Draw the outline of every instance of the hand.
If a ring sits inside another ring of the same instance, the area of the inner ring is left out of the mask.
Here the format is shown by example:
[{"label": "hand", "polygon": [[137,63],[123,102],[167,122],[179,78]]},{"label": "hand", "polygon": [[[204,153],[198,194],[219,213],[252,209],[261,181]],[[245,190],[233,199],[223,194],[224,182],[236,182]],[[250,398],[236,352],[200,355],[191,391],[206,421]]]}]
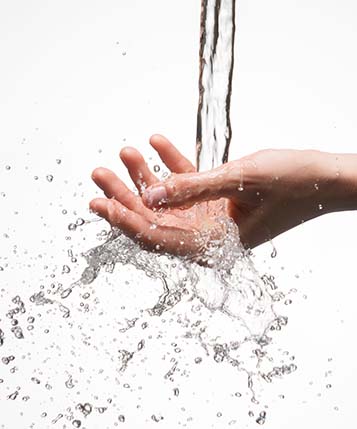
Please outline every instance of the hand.
[{"label": "hand", "polygon": [[[222,209],[219,201],[198,204],[185,209],[181,208],[166,208],[160,207],[156,210],[149,209],[143,204],[142,196],[147,187],[160,183],[158,179],[149,169],[143,157],[136,149],[128,147],[121,150],[120,157],[127,168],[130,176],[138,191],[139,195],[135,195],[112,171],[104,168],[97,168],[92,175],[93,180],[104,192],[107,198],[98,198],[91,201],[90,208],[108,221],[112,226],[120,228],[126,235],[137,241],[145,248],[149,250],[164,252],[176,255],[193,257],[202,253],[202,248],[205,240],[222,237],[224,233],[223,227],[216,220],[216,215],[222,215]],[[173,174],[171,178],[196,172],[195,167],[164,137],[155,134],[150,140],[151,145],[158,153],[161,159]]]},{"label": "hand", "polygon": [[[143,201],[147,207],[154,207],[161,202],[166,207],[179,207],[223,198],[227,199],[226,214],[238,224],[241,238],[244,245],[252,248],[308,220],[328,212],[356,208],[356,172],[357,160],[355,155],[337,155],[315,151],[281,150],[263,150],[236,161],[230,162],[207,172],[174,175],[162,183],[156,184],[147,189],[143,195]],[[355,198],[351,199],[353,192]]]}]

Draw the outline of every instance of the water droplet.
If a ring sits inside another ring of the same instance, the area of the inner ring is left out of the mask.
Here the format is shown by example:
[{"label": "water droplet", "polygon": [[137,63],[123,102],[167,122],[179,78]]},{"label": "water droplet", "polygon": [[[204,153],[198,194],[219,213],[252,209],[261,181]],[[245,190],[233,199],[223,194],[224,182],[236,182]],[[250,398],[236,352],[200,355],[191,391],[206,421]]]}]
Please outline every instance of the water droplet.
[{"label": "water droplet", "polygon": [[64,299],[68,297],[72,292],[72,289],[70,288],[68,288],[64,290],[61,294],[61,298]]},{"label": "water droplet", "polygon": [[10,165],[6,165],[5,169],[8,170],[12,169],[11,168],[11,166]]},{"label": "water droplet", "polygon": [[123,415],[119,415],[118,419],[120,423],[121,422],[124,423],[125,421],[125,416]]},{"label": "water droplet", "polygon": [[321,204],[318,205],[319,210],[322,210],[323,209],[323,205]]},{"label": "water droplet", "polygon": [[180,389],[176,388],[174,390],[174,396],[179,396],[179,390]]},{"label": "water droplet", "polygon": [[61,159],[56,159],[56,163],[59,164],[61,164],[62,160],[61,162]]},{"label": "water droplet", "polygon": [[72,425],[76,428],[80,428],[81,426],[81,421],[79,420],[74,420],[72,423]]},{"label": "water droplet", "polygon": [[316,190],[319,190],[319,186],[316,182],[314,185],[314,186]]},{"label": "water droplet", "polygon": [[62,274],[66,273],[67,274],[71,272],[69,271],[71,271],[69,266],[67,265],[63,265],[62,272]]},{"label": "water droplet", "polygon": [[85,220],[82,218],[78,218],[76,221],[76,226],[83,226],[81,225],[85,224]]},{"label": "water droplet", "polygon": [[68,226],[68,230],[73,231],[75,231],[77,227],[77,225],[73,223],[70,223]]},{"label": "water droplet", "polygon": [[52,182],[54,178],[53,175],[47,175],[46,178],[48,182]]},{"label": "water droplet", "polygon": [[160,171],[160,166],[158,165],[154,165],[154,169],[153,167],[155,173],[161,172]]}]

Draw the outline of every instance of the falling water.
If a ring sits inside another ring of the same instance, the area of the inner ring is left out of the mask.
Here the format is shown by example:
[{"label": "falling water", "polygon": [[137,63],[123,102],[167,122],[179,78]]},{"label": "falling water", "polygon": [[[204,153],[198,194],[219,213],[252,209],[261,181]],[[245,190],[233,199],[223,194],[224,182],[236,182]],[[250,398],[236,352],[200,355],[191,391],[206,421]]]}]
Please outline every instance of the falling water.
[{"label": "falling water", "polygon": [[197,135],[196,139],[197,165],[199,171],[208,170],[228,161],[228,153],[232,134],[230,118],[230,105],[232,90],[232,81],[234,61],[235,15],[235,0],[202,0],[201,21],[200,54],[199,101],[197,120]]}]

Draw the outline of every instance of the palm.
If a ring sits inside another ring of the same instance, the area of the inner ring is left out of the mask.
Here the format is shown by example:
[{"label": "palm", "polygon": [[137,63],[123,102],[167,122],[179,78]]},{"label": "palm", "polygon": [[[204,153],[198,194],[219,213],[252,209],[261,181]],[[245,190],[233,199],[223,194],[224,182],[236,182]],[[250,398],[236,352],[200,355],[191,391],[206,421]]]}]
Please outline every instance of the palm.
[{"label": "palm", "polygon": [[[92,176],[94,181],[104,192],[107,198],[98,198],[92,201],[90,205],[93,210],[103,217],[113,226],[119,227],[125,234],[136,240],[147,249],[166,252],[177,255],[193,255],[198,253],[202,246],[202,233],[217,236],[220,230],[213,220],[212,212],[222,213],[222,201],[214,201],[197,204],[191,207],[183,208],[168,208],[162,207],[156,210],[149,209],[144,205],[141,196],[145,189],[159,181],[157,177],[150,171],[145,161],[139,152],[132,148],[127,148],[122,150],[120,155],[140,195],[134,194],[112,171],[102,168],[96,169]],[[154,136],[151,140],[151,144],[169,169],[176,174],[187,173],[196,171],[195,167],[166,139],[160,136]]]}]

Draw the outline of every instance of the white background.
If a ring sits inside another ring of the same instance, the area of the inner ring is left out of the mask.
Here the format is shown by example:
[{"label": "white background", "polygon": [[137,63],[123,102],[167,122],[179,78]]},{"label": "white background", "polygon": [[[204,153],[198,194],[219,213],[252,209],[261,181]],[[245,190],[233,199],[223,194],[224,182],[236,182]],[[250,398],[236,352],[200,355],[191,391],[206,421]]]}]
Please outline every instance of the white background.
[{"label": "white background", "polygon": [[[26,258],[42,253],[44,263],[63,264],[68,223],[79,216],[88,217],[87,204],[96,191],[90,180],[90,173],[94,167],[101,165],[116,169],[126,179],[124,169],[119,165],[117,154],[124,145],[134,145],[149,157],[148,136],[158,132],[166,135],[194,160],[197,98],[199,22],[200,5],[198,0],[124,0],[82,1],[0,0],[0,191],[6,194],[0,198],[1,212],[0,265],[6,266],[10,273],[2,287],[21,289],[30,277],[36,283],[37,273],[26,274]],[[356,152],[357,130],[357,54],[357,3],[351,0],[239,0],[237,10],[237,32],[232,114],[233,136],[230,160],[262,148],[311,148],[333,152]],[[288,309],[290,325],[280,339],[282,347],[294,351],[299,371],[284,383],[285,401],[275,403],[265,427],[277,429],[309,427],[337,428],[354,425],[357,370],[355,358],[356,292],[355,248],[357,219],[355,213],[339,213],[314,220],[275,239],[279,257],[270,260],[271,249],[268,244],[256,250],[257,265],[263,270],[273,272],[287,291],[296,274],[301,278],[294,285],[307,299],[298,299]],[[8,409],[7,392],[0,384],[0,417],[4,428],[27,427],[39,417],[16,425],[16,412]],[[78,254],[96,241],[84,236],[74,246]],[[229,427],[221,421],[212,424],[214,428]],[[48,173],[54,176],[53,183],[46,180]],[[332,376],[324,377],[327,370],[332,370]],[[195,427],[205,427],[198,419]],[[62,215],[62,208],[68,209],[68,215]],[[21,251],[14,255],[14,245]]]}]

